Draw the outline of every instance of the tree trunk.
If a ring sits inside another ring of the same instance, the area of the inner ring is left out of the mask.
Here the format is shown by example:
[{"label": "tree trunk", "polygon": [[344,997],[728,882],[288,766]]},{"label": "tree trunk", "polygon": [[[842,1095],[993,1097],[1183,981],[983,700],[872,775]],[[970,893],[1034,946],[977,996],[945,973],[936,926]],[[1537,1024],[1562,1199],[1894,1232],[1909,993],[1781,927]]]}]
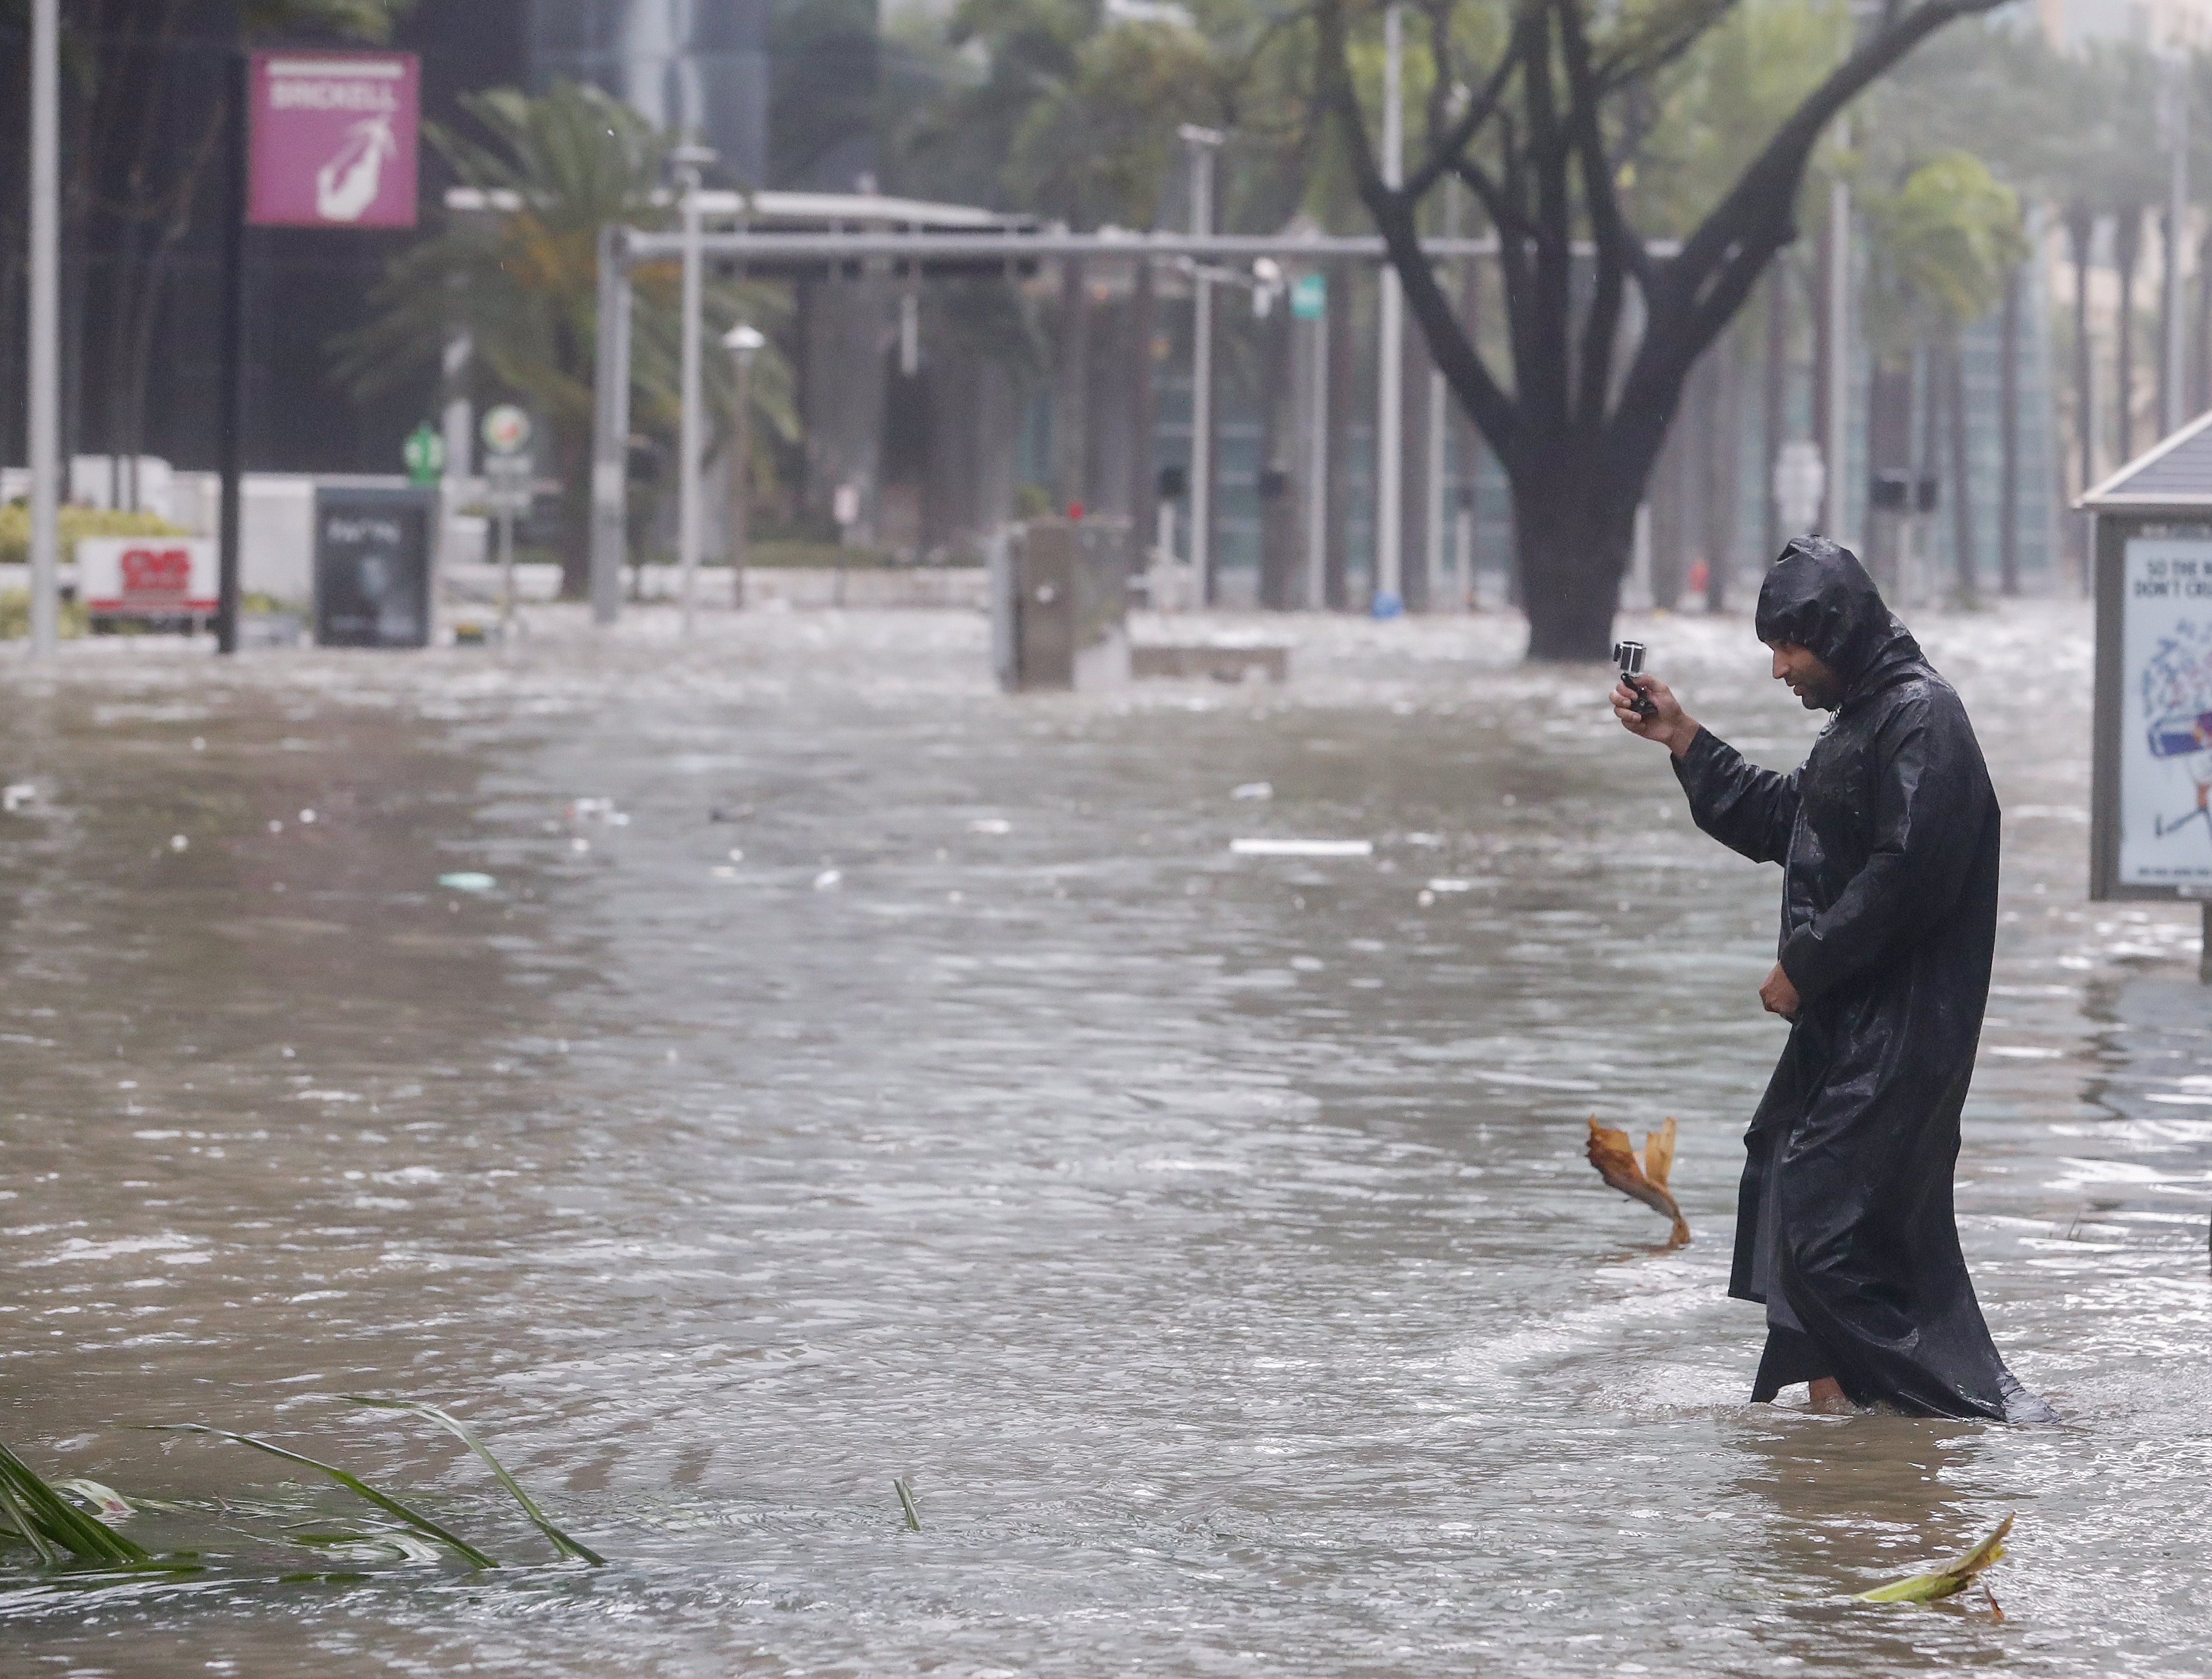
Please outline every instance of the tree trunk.
[{"label": "tree trunk", "polygon": [[562,484],[559,553],[562,572],[561,597],[574,600],[588,595],[590,579],[592,438],[588,423],[568,422],[556,427],[554,441]]},{"label": "tree trunk", "polygon": [[[1781,547],[1780,512],[1772,488],[1773,473],[1786,437],[1790,266],[1785,260],[1778,260],[1771,271],[1767,290],[1763,373],[1761,455],[1758,463],[1762,513],[1760,552],[1762,561],[1772,560]],[[1709,603],[1717,611],[1717,601]]]},{"label": "tree trunk", "polygon": [[[1817,267],[1812,286],[1812,429],[1829,482],[1840,488],[1845,466],[1839,440],[1830,436],[1831,405],[1830,381],[1832,308],[1830,301],[1832,240],[1830,216],[1821,214],[1816,257]],[[1827,524],[1826,505],[1814,514],[1816,530]],[[1839,494],[1833,499],[1836,506],[1848,505],[1847,499]]]},{"label": "tree trunk", "polygon": [[2134,298],[2136,271],[2140,253],[2142,215],[2139,207],[2130,207],[2119,212],[2115,227],[2114,257],[2119,282],[2116,383],[2116,465],[2134,459],[2135,337]]},{"label": "tree trunk", "polygon": [[1557,447],[1537,449],[1541,462],[1511,475],[1516,551],[1529,630],[1528,658],[1539,660],[1589,660],[1602,659],[1608,646],[1621,581],[1631,557],[1637,506],[1644,474],[1628,481],[1569,448],[1562,438]]},{"label": "tree trunk", "polygon": [[1711,445],[1713,413],[1711,367],[1709,357],[1692,374],[1655,466],[1646,499],[1650,508],[1649,531],[1649,580],[1653,605],[1670,611],[1678,605],[1686,574],[1704,537],[1703,495],[1709,475],[1705,458]]},{"label": "tree trunk", "polygon": [[[2066,222],[2074,274],[2074,411],[2078,478],[2076,494],[2084,493],[2096,483],[2094,453],[2094,371],[2088,323],[2088,276],[2095,216],[2087,204],[2077,203],[2068,209]],[[2079,515],[2069,522],[2069,544],[2085,592],[2088,578],[2087,515]]]},{"label": "tree trunk", "polygon": [[1695,379],[1669,429],[1651,476],[1648,496],[1650,551],[1656,599],[1662,579],[1670,573],[1679,576],[1686,564],[1696,503],[1696,439],[1700,425],[1699,384]]},{"label": "tree trunk", "polygon": [[[1456,557],[1456,580],[1466,606],[1471,609],[1477,605],[1475,549],[1480,538],[1481,467],[1487,445],[1460,404],[1454,402],[1448,407],[1457,442],[1461,479],[1460,500],[1455,514],[1463,514],[1468,543]],[[1470,344],[1480,344],[1480,264],[1471,258],[1462,264],[1462,309],[1463,324]],[[1460,528],[1460,518],[1455,517],[1455,530]]]},{"label": "tree trunk", "polygon": [[1962,345],[1955,337],[1944,349],[1954,553],[1960,605],[1972,607],[1978,602],[1978,567],[1970,477],[1965,362]]},{"label": "tree trunk", "polygon": [[1298,433],[1292,377],[1294,321],[1287,307],[1275,309],[1265,322],[1256,323],[1259,354],[1259,404],[1262,429],[1260,472],[1257,485],[1260,509],[1259,605],[1269,610],[1287,610],[1292,605],[1300,573],[1299,502],[1291,490],[1300,476],[1291,464]]},{"label": "tree trunk", "polygon": [[2020,452],[2018,367],[2021,345],[2021,313],[2025,268],[2015,265],[2007,275],[2000,325],[1999,442],[2000,468],[1998,529],[2001,593],[2008,598],[2019,593],[2018,561]]},{"label": "tree trunk", "polygon": [[2209,227],[2199,245],[2197,270],[2197,317],[2193,349],[2190,408],[2191,414],[2199,414],[2212,407],[2212,228]]},{"label": "tree trunk", "polygon": [[1427,483],[1430,357],[1423,334],[1414,325],[1402,334],[1401,364],[1401,593],[1407,612],[1425,613],[1431,608],[1428,559]]},{"label": "tree trunk", "polygon": [[[1734,329],[1725,332],[1707,356],[1711,367],[1711,442],[1704,453],[1707,474],[1701,497],[1704,521],[1701,544],[1707,568],[1706,593],[1709,607],[1724,595],[1724,579],[1733,566],[1739,520],[1742,417],[1741,332]],[[1778,264],[1773,271],[1778,280],[1783,271]]]}]

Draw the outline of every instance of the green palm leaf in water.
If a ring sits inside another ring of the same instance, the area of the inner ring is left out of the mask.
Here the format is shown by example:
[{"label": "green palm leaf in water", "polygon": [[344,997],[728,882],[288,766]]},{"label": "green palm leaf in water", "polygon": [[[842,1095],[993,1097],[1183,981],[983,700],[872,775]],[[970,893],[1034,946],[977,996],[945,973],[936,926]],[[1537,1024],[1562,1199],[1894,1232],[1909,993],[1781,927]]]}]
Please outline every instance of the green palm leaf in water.
[{"label": "green palm leaf in water", "polygon": [[554,1524],[519,1482],[468,1427],[443,1410],[425,1402],[349,1395],[349,1402],[376,1408],[414,1413],[434,1421],[459,1439],[489,1467],[501,1486],[512,1495],[529,1518],[562,1555],[596,1566],[605,1566],[605,1559],[572,1537]]},{"label": "green palm leaf in water", "polygon": [[0,1513],[47,1566],[58,1566],[64,1560],[125,1566],[150,1563],[149,1553],[81,1509],[46,1482],[4,1446],[0,1446]]},{"label": "green palm leaf in water", "polygon": [[442,1543],[477,1568],[495,1568],[500,1566],[495,1560],[434,1521],[372,1487],[349,1471],[249,1436],[197,1424],[153,1425],[154,1432],[180,1432],[204,1434],[240,1444],[281,1459],[315,1469],[414,1529]]},{"label": "green palm leaf in water", "polygon": [[1966,1553],[1936,1571],[1917,1574],[1887,1583],[1854,1596],[1856,1600],[1876,1603],[1929,1603],[1948,1597],[1965,1590],[1974,1582],[1976,1577],[2006,1554],[2002,1542],[2009,1533],[2015,1518],[2009,1514],[1992,1531]]}]

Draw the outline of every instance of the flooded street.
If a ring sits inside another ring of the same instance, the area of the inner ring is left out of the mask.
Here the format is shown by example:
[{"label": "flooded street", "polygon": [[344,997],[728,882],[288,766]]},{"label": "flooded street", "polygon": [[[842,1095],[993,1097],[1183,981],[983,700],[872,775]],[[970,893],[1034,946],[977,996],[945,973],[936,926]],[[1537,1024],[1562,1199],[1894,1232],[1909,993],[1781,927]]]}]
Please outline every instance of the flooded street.
[{"label": "flooded street", "polygon": [[[2085,903],[2090,648],[2086,608],[2031,602],[1919,626],[1972,710],[2007,812],[2004,925],[1959,1178],[1960,1230],[1999,1347],[2069,1419],[2042,1430],[1747,1406],[1761,1314],[1723,1296],[1743,1128],[1784,1037],[1754,994],[1773,957],[1778,881],[1695,832],[1662,751],[1619,730],[1600,671],[1523,671],[1504,618],[1266,623],[1297,642],[1285,686],[1158,684],[1108,697],[1000,697],[981,619],[958,613],[714,615],[688,647],[654,614],[606,648],[554,615],[524,654],[203,655],[85,644],[44,674],[0,663],[11,812],[0,818],[0,1247],[8,1274],[0,1437],[38,1469],[181,1505],[125,1524],[149,1548],[201,1552],[198,1573],[83,1579],[18,1569],[0,1579],[9,1671],[45,1674],[1786,1674],[2212,1672],[2197,1533],[2212,1482],[2205,1406],[2212,1052],[2193,908]],[[1768,676],[1747,617],[1634,621],[1692,713],[1758,760],[1794,766],[1815,725]],[[275,1438],[421,1506],[508,1566],[330,1559],[283,1535],[357,1519],[359,1501],[241,1447],[134,1427],[187,1420]],[[1581,1154],[1589,1116],[1633,1129],[1680,1117],[1675,1184],[1698,1239],[1670,1254],[1662,1219],[1601,1187]],[[2006,1613],[1840,1601],[1960,1549],[2009,1511],[2020,1520],[1993,1583]],[[477,1462],[429,1426],[343,1404],[359,1392],[449,1406],[608,1567],[559,1564]],[[1234,856],[1234,838],[1370,839],[1368,858]]]}]

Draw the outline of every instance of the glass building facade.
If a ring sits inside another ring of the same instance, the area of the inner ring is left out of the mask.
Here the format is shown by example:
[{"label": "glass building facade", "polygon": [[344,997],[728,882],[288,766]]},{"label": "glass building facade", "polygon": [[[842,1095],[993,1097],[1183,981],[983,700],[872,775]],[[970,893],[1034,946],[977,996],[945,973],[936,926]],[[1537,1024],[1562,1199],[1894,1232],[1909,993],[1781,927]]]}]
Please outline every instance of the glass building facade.
[{"label": "glass building facade", "polygon": [[717,150],[729,175],[749,185],[766,185],[769,167],[769,47],[772,0],[532,0],[530,23],[532,80],[540,87],[562,79],[596,85],[628,101],[659,126],[691,132]]}]

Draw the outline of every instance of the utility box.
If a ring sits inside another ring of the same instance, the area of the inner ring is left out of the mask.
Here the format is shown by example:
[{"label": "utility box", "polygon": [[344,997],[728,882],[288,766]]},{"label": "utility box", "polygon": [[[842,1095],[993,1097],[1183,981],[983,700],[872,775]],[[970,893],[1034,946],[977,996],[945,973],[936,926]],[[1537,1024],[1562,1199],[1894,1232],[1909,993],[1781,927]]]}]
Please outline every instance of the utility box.
[{"label": "utility box", "polygon": [[434,489],[325,488],[316,491],[314,526],[314,638],[319,646],[420,648],[430,639],[433,544],[440,493]]},{"label": "utility box", "polygon": [[1131,522],[1112,516],[1077,519],[1042,518],[1014,527],[990,560],[994,662],[1000,685],[1008,691],[1047,689],[1088,690],[1125,684],[1131,676],[1127,611],[1133,561]]}]

